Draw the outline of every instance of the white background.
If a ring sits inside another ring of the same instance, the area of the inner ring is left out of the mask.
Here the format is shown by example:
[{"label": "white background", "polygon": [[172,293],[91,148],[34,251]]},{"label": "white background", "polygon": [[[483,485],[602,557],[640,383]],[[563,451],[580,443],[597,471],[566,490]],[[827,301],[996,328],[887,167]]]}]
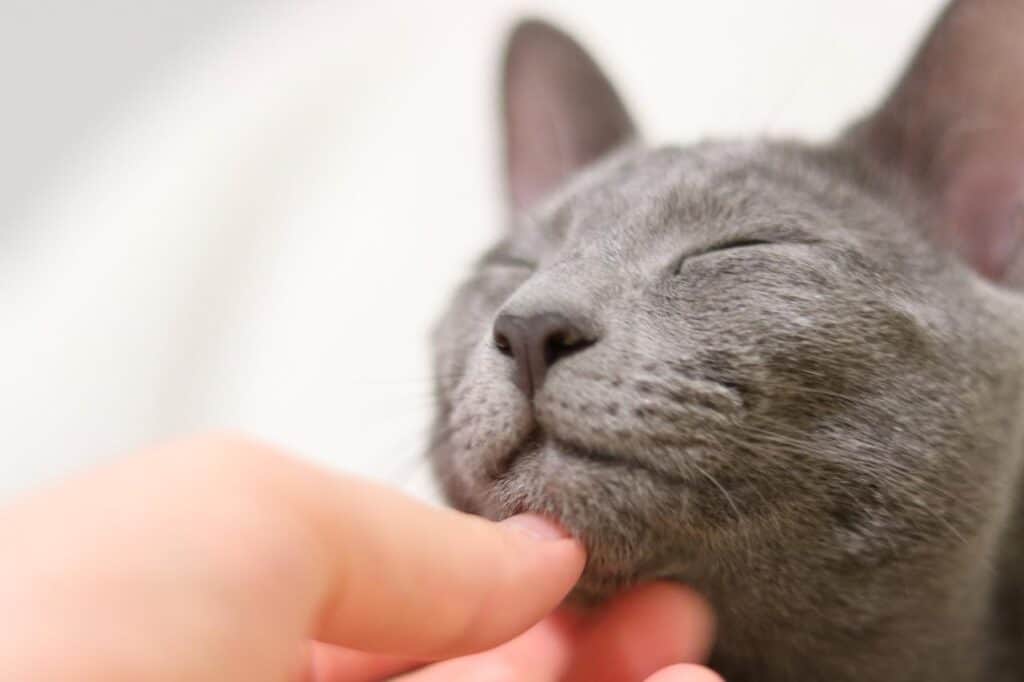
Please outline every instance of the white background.
[{"label": "white background", "polygon": [[798,135],[822,140],[880,97],[939,8],[939,0],[554,1],[536,5],[494,0],[275,2],[8,1],[0,7],[0,80],[5,90],[0,116],[0,490],[0,498],[105,456],[178,434],[214,428],[241,429],[325,462],[429,495],[422,453],[431,400],[425,336],[451,285],[501,222],[495,87],[499,46],[515,16],[534,13],[559,21],[592,48],[625,95],[650,140],[686,142],[708,135]]}]

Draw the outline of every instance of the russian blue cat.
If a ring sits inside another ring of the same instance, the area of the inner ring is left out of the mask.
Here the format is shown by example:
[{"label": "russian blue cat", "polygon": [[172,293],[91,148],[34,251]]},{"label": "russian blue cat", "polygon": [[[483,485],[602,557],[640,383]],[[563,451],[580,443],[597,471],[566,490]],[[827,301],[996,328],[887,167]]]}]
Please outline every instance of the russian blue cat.
[{"label": "russian blue cat", "polygon": [[827,145],[780,140],[709,141],[685,148],[645,144],[620,99],[591,58],[567,36],[540,21],[522,23],[508,42],[503,84],[509,218],[503,232],[456,293],[435,334],[438,411],[430,457],[452,504],[495,519],[529,510],[556,518],[587,544],[590,559],[575,596],[595,601],[631,584],[652,579],[679,579],[709,596],[719,620],[712,665],[731,682],[827,681],[966,682],[1024,680],[1024,498],[1021,481],[1024,393],[1024,250],[1024,1],[959,0],[944,12],[889,98]]}]

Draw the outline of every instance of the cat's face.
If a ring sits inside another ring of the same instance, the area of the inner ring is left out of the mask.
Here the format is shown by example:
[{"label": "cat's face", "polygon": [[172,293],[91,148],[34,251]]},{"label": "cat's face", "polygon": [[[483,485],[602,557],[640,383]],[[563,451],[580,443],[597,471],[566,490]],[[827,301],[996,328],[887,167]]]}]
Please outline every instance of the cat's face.
[{"label": "cat's face", "polygon": [[[1002,296],[921,235],[929,216],[900,181],[849,144],[825,149],[790,143],[706,143],[688,148],[648,148],[636,142],[623,145],[552,192],[538,193],[536,181],[512,179],[513,196],[521,204],[500,242],[485,255],[457,293],[435,336],[439,409],[431,455],[447,495],[457,506],[495,519],[530,510],[554,517],[588,544],[590,558],[580,591],[594,597],[633,581],[668,576],[707,585],[719,574],[747,570],[793,552],[840,570],[866,569],[908,556],[941,557],[976,533],[990,506],[1018,399],[1017,357],[1008,342],[1018,329],[1004,318],[1011,307]],[[620,142],[631,137],[618,110],[601,125],[621,126],[603,136]],[[535,161],[532,176],[550,174],[558,158]],[[524,321],[554,317],[561,322],[540,333]],[[514,320],[521,338],[508,339],[502,320]],[[571,77],[592,64],[576,58]],[[575,155],[582,163],[595,155],[584,148]],[[602,92],[581,97],[590,102],[610,97]]]},{"label": "cat's face", "polygon": [[[437,370],[443,408],[434,452],[448,495],[462,507],[497,519],[529,509],[556,517],[588,542],[592,554],[584,588],[598,591],[629,580],[707,570],[708,551],[732,552],[768,540],[819,544],[854,561],[877,561],[896,550],[889,539],[912,530],[956,542],[951,523],[964,516],[939,489],[951,475],[963,504],[972,504],[988,477],[964,477],[955,458],[974,416],[969,405],[946,399],[976,373],[970,328],[944,314],[941,283],[960,278],[969,290],[967,273],[935,271],[944,260],[919,240],[909,239],[903,215],[838,173],[830,161],[800,147],[763,144],[707,144],[693,149],[624,150],[518,221],[460,290],[437,335]],[[531,400],[515,382],[517,360],[498,346],[493,326],[500,313],[522,317],[554,311],[578,321],[593,343],[552,363]]]}]

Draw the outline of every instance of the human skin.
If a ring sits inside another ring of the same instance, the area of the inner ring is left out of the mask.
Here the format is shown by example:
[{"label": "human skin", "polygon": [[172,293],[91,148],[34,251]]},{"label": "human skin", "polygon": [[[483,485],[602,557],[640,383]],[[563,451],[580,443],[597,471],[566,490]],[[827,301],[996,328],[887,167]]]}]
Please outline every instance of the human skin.
[{"label": "human skin", "polygon": [[586,559],[582,545],[540,517],[521,517],[497,524],[451,510],[429,506],[367,481],[328,472],[260,444],[233,437],[209,437],[170,444],[125,457],[14,501],[0,512],[0,608],[6,624],[0,636],[0,678],[26,680],[265,680],[269,682],[373,681],[409,670],[408,682],[475,680],[708,682],[719,678],[699,665],[710,648],[713,619],[703,600],[687,589],[662,583],[641,586],[593,612],[554,611],[581,574]]}]

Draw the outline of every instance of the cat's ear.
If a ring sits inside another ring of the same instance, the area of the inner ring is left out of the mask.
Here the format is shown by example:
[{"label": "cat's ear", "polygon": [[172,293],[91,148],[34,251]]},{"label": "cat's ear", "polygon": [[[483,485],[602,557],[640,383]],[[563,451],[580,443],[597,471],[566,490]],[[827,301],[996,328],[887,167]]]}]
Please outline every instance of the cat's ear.
[{"label": "cat's ear", "polygon": [[1020,0],[955,0],[940,17],[904,74],[879,111],[853,129],[851,136],[882,161],[910,176],[932,201],[940,221],[936,237],[957,249],[976,270],[990,279],[1020,284],[1019,259],[1024,238],[1024,3]]},{"label": "cat's ear", "polygon": [[512,204],[517,208],[526,208],[558,186],[573,172],[633,137],[636,133],[630,116],[613,88],[598,66],[578,44],[562,32],[541,21],[529,20],[518,25],[511,35],[506,49],[502,89],[505,130],[505,155],[508,190]]}]

